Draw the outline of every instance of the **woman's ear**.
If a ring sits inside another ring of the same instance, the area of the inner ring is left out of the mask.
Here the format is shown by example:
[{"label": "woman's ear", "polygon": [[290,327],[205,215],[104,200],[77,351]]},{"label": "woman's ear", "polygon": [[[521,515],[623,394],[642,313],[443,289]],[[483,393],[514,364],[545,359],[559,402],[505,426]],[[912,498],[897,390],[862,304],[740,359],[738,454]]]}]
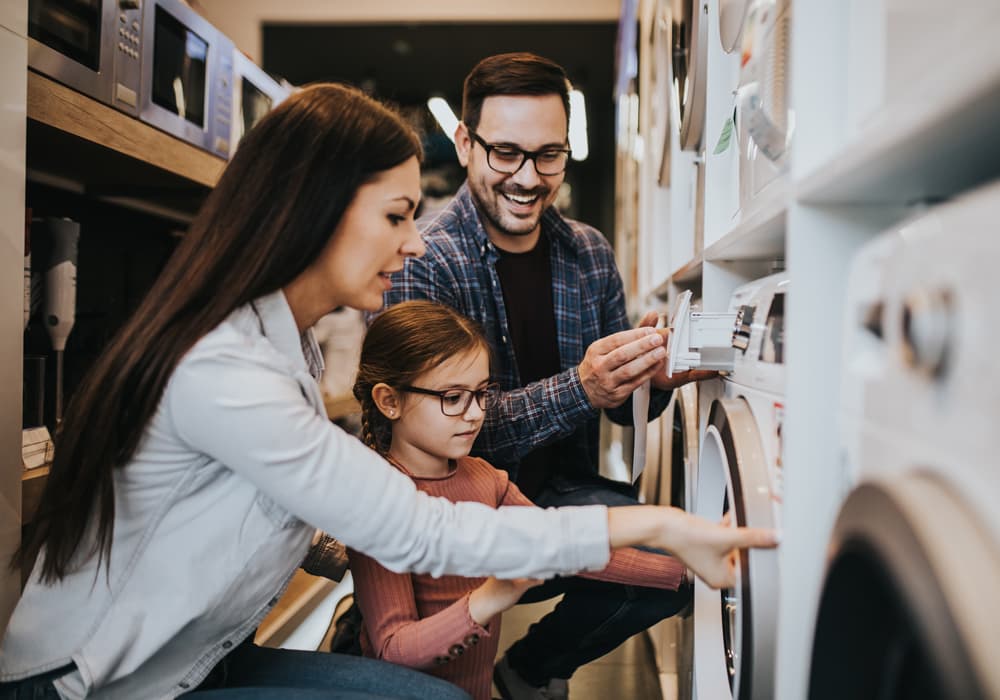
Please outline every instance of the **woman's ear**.
[{"label": "woman's ear", "polygon": [[401,409],[401,397],[397,391],[385,383],[378,383],[372,389],[372,394],[373,402],[383,415],[392,420],[394,420],[399,417]]}]

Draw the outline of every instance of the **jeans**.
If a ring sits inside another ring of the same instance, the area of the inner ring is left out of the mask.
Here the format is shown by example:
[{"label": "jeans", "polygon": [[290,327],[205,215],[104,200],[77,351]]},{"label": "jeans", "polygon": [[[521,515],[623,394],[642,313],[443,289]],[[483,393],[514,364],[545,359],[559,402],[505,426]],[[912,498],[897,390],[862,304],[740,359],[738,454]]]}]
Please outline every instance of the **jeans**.
[{"label": "jeans", "polygon": [[[511,646],[507,653],[510,664],[530,684],[540,686],[555,678],[570,678],[577,668],[610,652],[631,636],[682,610],[691,600],[691,586],[684,586],[677,592],[570,577],[553,579],[527,592],[519,602],[533,603],[563,594],[563,598],[550,613],[531,626],[526,635]],[[612,506],[639,505],[630,486],[597,478],[582,482],[572,482],[556,477],[535,498],[536,504],[543,507],[602,504]]]},{"label": "jeans", "polygon": [[266,648],[245,641],[218,664],[198,689],[191,693],[192,698],[211,700],[243,699],[260,700],[294,699],[309,700],[377,700],[382,698],[401,700],[469,700],[469,696],[458,687],[418,671],[385,662],[359,657],[316,652]]},{"label": "jeans", "polygon": [[[218,663],[200,686],[183,697],[211,700],[382,700],[469,700],[469,696],[456,686],[420,672],[384,662],[345,655],[258,647],[245,641]],[[59,700],[51,681],[69,671],[71,667],[18,682],[0,685],[0,700]]]}]

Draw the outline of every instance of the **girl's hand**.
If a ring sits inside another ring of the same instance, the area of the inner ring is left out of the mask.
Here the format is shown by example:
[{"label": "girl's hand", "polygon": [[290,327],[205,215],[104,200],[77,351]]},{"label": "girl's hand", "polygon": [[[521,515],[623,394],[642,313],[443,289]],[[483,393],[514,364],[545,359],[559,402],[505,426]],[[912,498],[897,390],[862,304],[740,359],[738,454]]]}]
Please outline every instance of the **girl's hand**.
[{"label": "girl's hand", "polygon": [[470,615],[479,625],[486,625],[492,618],[511,607],[519,601],[524,592],[543,582],[535,579],[523,578],[506,580],[490,577],[470,594],[469,605]]}]

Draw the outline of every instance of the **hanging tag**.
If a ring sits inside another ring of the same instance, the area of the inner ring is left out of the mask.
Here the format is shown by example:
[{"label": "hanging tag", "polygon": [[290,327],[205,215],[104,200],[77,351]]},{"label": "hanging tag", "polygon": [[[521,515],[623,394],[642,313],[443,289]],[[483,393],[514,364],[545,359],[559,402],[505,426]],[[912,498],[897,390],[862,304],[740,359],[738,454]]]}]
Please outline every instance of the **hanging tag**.
[{"label": "hanging tag", "polygon": [[733,113],[725,121],[713,154],[716,155],[723,153],[730,147],[735,129],[735,121],[736,113],[734,108]]}]

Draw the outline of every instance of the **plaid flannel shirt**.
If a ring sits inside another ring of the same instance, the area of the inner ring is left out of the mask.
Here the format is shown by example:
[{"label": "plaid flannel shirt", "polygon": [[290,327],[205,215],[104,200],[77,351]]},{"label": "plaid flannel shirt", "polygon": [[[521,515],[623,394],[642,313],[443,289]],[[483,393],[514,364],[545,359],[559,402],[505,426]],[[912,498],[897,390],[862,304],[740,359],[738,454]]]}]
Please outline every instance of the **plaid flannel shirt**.
[{"label": "plaid flannel shirt", "polygon": [[[509,472],[515,480],[521,457],[538,447],[564,438],[561,462],[581,477],[598,475],[599,412],[591,406],[582,386],[577,369],[589,345],[600,338],[631,327],[627,318],[623,286],[609,242],[593,227],[565,218],[551,207],[543,213],[542,224],[550,242],[554,309],[561,370],[558,375],[522,386],[511,340],[503,295],[495,265],[499,256],[480,220],[466,183],[442,212],[419,222],[427,252],[424,257],[407,259],[403,271],[392,276],[393,288],[384,296],[385,307],[410,299],[427,299],[442,302],[481,324],[493,349],[493,379],[499,382],[503,391],[498,408],[488,414],[472,453]],[[612,420],[622,425],[632,425],[631,399],[620,407],[606,411]],[[669,402],[670,392],[652,391],[650,419],[660,414]]]}]

